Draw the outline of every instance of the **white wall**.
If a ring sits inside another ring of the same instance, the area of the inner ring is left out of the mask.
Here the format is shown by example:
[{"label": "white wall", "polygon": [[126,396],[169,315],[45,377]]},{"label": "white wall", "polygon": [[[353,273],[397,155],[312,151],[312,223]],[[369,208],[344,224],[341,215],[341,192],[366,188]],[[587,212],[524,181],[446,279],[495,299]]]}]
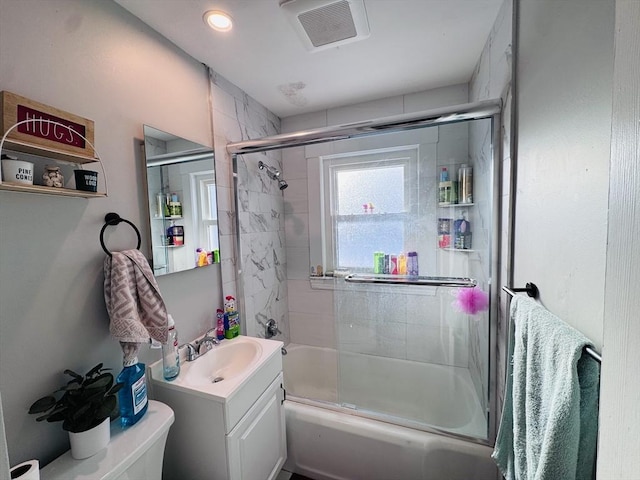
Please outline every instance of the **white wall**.
[{"label": "white wall", "polygon": [[533,281],[540,289],[540,300],[548,309],[591,338],[599,350],[602,346],[606,250],[607,241],[608,175],[611,127],[614,32],[614,0],[575,0],[559,2],[554,0],[520,0],[517,118],[517,179],[514,272],[517,287]]},{"label": "white wall", "polygon": [[[0,0],[0,88],[96,121],[95,145],[103,160],[109,185],[109,198],[92,200],[0,192],[0,384],[10,461],[12,465],[37,457],[43,465],[68,448],[67,436],[59,424],[36,423],[26,410],[34,400],[60,386],[64,368],[85,371],[101,361],[118,372],[121,367],[121,349],[108,333],[109,322],[103,298],[103,253],[98,240],[106,212],[114,211],[138,225],[145,221],[145,190],[142,186],[142,161],[139,148],[144,123],[212,147],[212,134],[207,70],[111,1],[94,0]],[[214,266],[159,278],[159,284],[168,306],[176,319],[182,340],[193,338],[210,326],[220,301],[220,268]],[[107,228],[106,244],[113,250],[131,248],[135,237],[124,225]],[[142,348],[140,359],[148,363],[161,357],[159,353]],[[148,248],[148,239],[144,237],[143,250]]]},{"label": "white wall", "polygon": [[640,203],[640,177],[636,174],[640,157],[640,133],[637,127],[640,121],[640,13],[640,1],[616,0],[616,45],[614,75],[614,94],[612,128],[612,146],[609,195],[609,236],[608,240],[602,375],[601,382],[600,433],[598,459],[598,479],[625,479],[640,478],[640,440],[637,432],[640,419],[638,406],[640,402],[640,384],[638,380],[638,351],[640,347],[640,326],[637,313],[640,309],[640,297],[636,289],[640,282],[640,251],[637,247],[637,239],[640,232],[640,211],[636,208]]}]

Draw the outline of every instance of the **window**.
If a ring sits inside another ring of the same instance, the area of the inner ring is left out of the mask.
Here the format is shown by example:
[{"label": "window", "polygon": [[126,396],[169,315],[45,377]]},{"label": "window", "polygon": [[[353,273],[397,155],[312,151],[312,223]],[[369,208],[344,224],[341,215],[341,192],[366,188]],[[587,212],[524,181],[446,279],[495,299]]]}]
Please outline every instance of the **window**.
[{"label": "window", "polygon": [[324,263],[326,270],[347,269],[353,272],[372,272],[374,252],[396,253],[406,252],[413,242],[410,234],[411,224],[416,214],[418,179],[417,168],[417,147],[403,147],[389,150],[382,150],[322,158],[323,184],[321,191],[323,202]]},{"label": "window", "polygon": [[193,204],[197,206],[197,214],[194,218],[195,229],[196,231],[197,244],[209,252],[219,248],[216,190],[214,175],[212,171],[192,174],[192,191],[196,193],[196,197]]}]

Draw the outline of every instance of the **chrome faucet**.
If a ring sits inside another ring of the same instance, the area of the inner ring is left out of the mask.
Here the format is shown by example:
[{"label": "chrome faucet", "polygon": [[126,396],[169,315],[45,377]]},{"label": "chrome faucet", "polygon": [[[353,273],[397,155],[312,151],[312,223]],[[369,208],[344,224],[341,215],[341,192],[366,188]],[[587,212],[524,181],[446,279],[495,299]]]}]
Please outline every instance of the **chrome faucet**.
[{"label": "chrome faucet", "polygon": [[[220,341],[216,338],[216,334],[217,328],[212,328],[206,332],[205,336],[200,340],[196,342],[196,347],[198,356],[203,354],[212,349],[214,346],[219,345]],[[208,345],[207,351],[203,352],[201,351],[203,345]]]},{"label": "chrome faucet", "polygon": [[[215,336],[216,329],[212,328],[206,332],[203,338],[192,343],[186,343],[179,346],[179,349],[185,348],[187,349],[186,360],[187,362],[191,362],[195,360],[205,353],[210,350],[221,342]],[[207,351],[202,351],[203,345],[208,345]]]},{"label": "chrome faucet", "polygon": [[186,361],[190,362],[195,360],[198,358],[199,354],[197,349],[190,343],[186,343],[179,346],[179,349],[183,348],[187,348],[187,350]]}]

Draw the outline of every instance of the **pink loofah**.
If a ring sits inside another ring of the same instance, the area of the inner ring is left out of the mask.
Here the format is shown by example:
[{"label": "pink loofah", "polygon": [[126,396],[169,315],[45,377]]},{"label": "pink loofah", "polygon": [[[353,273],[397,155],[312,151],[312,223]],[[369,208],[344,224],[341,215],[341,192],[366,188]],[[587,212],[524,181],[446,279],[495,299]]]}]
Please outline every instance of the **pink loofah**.
[{"label": "pink loofah", "polygon": [[488,309],[489,303],[489,295],[483,291],[478,287],[472,288],[460,288],[457,293],[456,298],[452,306],[457,310],[464,313],[474,315],[480,312]]}]

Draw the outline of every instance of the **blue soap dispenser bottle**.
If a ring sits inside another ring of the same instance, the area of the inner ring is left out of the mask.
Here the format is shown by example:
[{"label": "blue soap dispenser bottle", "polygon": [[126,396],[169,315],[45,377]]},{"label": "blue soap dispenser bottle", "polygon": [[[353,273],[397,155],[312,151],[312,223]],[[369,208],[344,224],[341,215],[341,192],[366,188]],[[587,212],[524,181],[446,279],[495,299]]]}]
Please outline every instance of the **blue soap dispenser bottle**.
[{"label": "blue soap dispenser bottle", "polygon": [[121,425],[125,427],[133,425],[143,417],[147,410],[148,405],[147,390],[145,371],[145,365],[139,362],[137,355],[131,356],[125,355],[122,370],[117,377],[117,382],[125,384],[118,392],[118,397]]}]

